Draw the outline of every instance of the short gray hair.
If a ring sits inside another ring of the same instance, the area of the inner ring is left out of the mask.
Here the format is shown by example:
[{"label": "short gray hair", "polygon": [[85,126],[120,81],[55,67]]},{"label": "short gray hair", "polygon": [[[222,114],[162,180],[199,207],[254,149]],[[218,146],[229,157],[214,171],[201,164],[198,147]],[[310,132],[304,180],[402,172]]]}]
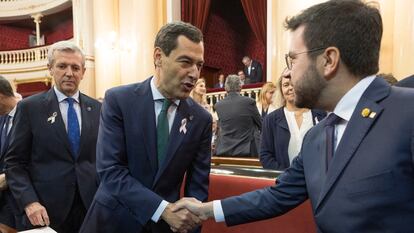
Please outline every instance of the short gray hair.
[{"label": "short gray hair", "polygon": [[62,52],[60,51],[68,52],[79,53],[82,57],[82,65],[84,68],[85,64],[85,56],[82,50],[74,43],[70,41],[60,41],[55,43],[49,48],[48,53],[48,61],[49,65],[53,65],[54,63],[54,52],[57,51]]},{"label": "short gray hair", "polygon": [[241,84],[240,77],[238,75],[232,74],[227,76],[225,84],[225,90],[228,92],[240,92],[241,90]]}]

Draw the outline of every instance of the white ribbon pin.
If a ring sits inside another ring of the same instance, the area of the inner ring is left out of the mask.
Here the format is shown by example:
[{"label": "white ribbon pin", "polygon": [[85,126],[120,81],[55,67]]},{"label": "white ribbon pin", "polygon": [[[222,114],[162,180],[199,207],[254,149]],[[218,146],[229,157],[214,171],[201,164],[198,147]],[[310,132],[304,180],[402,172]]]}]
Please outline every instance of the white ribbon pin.
[{"label": "white ribbon pin", "polygon": [[186,134],[187,130],[186,128],[187,120],[185,117],[183,120],[182,118],[180,129],[179,127],[179,132],[182,133]]},{"label": "white ribbon pin", "polygon": [[47,120],[48,123],[49,121],[52,125],[55,121],[55,119],[57,115],[57,112],[55,112],[51,115],[53,116],[50,116]]}]

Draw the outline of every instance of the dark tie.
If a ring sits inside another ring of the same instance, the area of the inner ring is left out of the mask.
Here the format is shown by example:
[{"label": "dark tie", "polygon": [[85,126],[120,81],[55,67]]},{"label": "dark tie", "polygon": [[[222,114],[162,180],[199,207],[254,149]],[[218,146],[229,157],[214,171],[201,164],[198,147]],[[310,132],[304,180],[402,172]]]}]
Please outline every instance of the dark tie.
[{"label": "dark tie", "polygon": [[158,116],[157,131],[157,149],[158,167],[160,168],[163,161],[166,155],[166,150],[168,142],[169,136],[169,127],[167,115],[169,107],[170,106],[172,102],[167,99],[164,99],[161,111]]},{"label": "dark tie", "polygon": [[335,147],[335,138],[334,133],[335,125],[339,123],[339,122],[342,118],[333,113],[331,113],[327,118],[325,121],[326,142],[326,170],[328,170],[328,167],[332,158],[333,158]]},{"label": "dark tie", "polygon": [[10,120],[10,116],[7,114],[5,117],[3,125],[3,128],[1,132],[1,139],[0,137],[1,143],[1,149],[0,151],[1,155],[4,153],[5,149],[7,146],[6,144],[7,138],[8,133],[7,133],[9,125]]},{"label": "dark tie", "polygon": [[68,136],[73,154],[75,161],[77,158],[79,150],[80,136],[80,132],[79,123],[76,112],[73,105],[75,100],[72,98],[66,98],[67,103],[68,102],[67,123],[67,130]]}]

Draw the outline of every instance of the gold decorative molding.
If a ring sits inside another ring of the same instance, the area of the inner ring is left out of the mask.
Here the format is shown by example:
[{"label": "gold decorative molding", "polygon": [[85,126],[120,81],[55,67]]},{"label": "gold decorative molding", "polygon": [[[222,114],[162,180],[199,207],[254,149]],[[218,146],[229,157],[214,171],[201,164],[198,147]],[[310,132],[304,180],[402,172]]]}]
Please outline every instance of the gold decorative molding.
[{"label": "gold decorative molding", "polygon": [[46,86],[47,85],[48,85],[52,83],[52,78],[50,77],[40,77],[42,78],[38,78],[22,79],[14,79],[13,81],[15,85],[30,83],[39,82],[44,82]]},{"label": "gold decorative molding", "polygon": [[48,70],[47,66],[43,66],[41,67],[25,68],[18,69],[4,70],[0,70],[0,73],[3,74],[12,74],[27,73],[39,71],[44,71]]}]

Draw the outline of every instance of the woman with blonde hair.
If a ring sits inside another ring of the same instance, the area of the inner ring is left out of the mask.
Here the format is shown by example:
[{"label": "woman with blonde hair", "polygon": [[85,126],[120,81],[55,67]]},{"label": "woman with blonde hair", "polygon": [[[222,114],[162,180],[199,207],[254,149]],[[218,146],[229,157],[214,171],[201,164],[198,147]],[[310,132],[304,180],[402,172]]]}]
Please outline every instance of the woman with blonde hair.
[{"label": "woman with blonde hair", "polygon": [[194,101],[201,105],[203,107],[208,111],[210,112],[210,107],[207,102],[206,93],[206,82],[204,78],[199,78],[196,83],[194,88],[190,93],[190,97],[192,97]]},{"label": "woman with blonde hair", "polygon": [[263,119],[264,119],[266,115],[276,110],[276,108],[273,103],[274,101],[274,94],[276,90],[276,86],[275,84],[271,82],[267,82],[262,86],[261,91],[259,95],[259,98],[256,104],[258,110],[262,118]]},{"label": "woman with blonde hair", "polygon": [[280,78],[279,85],[279,90],[283,99],[283,106],[269,114],[264,120],[262,125],[262,129],[260,155],[260,160],[263,167],[268,169],[283,170],[289,167],[294,157],[296,157],[300,150],[303,138],[307,131],[325,117],[326,113],[322,111],[312,110],[296,107],[294,103],[295,95],[290,79],[290,73],[286,68],[285,70]]}]

